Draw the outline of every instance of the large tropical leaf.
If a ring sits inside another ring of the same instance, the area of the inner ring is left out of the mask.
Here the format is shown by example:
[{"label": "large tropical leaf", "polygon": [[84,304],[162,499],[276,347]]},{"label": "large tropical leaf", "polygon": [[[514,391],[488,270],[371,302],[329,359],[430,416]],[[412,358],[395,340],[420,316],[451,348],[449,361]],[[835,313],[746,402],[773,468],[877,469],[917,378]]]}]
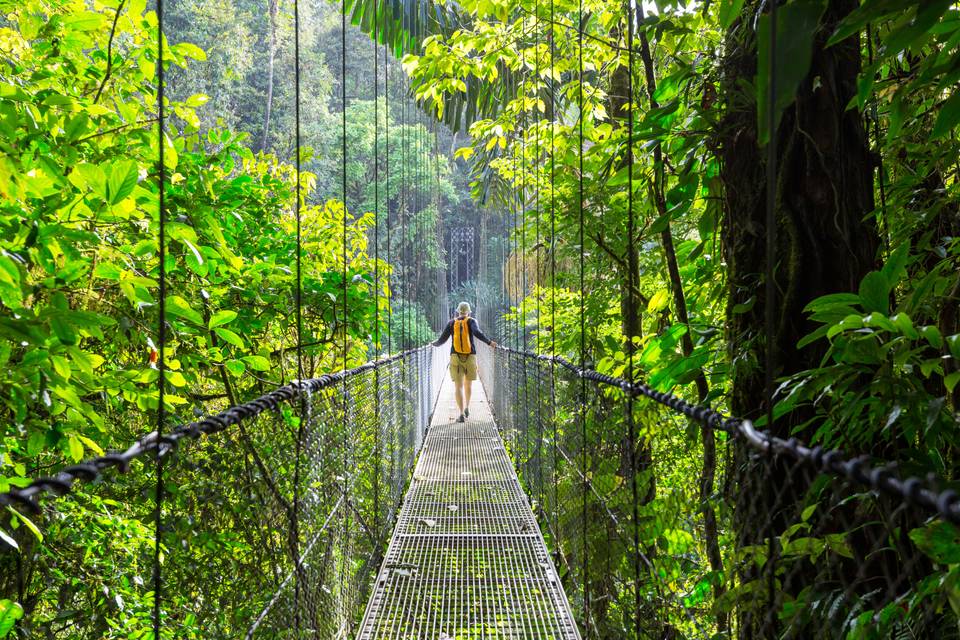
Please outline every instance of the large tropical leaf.
[{"label": "large tropical leaf", "polygon": [[[351,22],[372,37],[376,36],[379,42],[388,46],[398,59],[407,53],[420,54],[422,42],[431,35],[449,36],[457,29],[470,24],[472,18],[457,2],[450,0],[441,4],[432,0],[343,0]],[[493,116],[498,108],[513,98],[516,88],[512,73],[505,68],[495,85],[473,78],[464,78],[467,92],[446,96],[442,120],[450,129],[456,132],[469,126],[475,120]]]}]

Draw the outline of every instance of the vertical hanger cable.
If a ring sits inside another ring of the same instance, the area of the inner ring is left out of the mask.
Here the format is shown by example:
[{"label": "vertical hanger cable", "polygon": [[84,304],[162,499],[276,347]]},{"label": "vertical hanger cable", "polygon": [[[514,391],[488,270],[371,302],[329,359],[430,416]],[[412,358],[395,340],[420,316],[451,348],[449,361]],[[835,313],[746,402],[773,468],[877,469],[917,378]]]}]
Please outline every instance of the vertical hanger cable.
[{"label": "vertical hanger cable", "polygon": [[[301,121],[300,38],[299,5],[298,0],[294,0],[294,66],[295,88],[295,170],[296,174],[295,197],[296,246],[295,255],[295,313],[297,376],[298,384],[304,380],[302,327],[302,228],[301,211],[303,202],[301,176]],[[294,490],[291,524],[291,542],[295,570],[294,575],[294,631],[298,634],[300,626],[300,609],[299,604],[301,592],[300,569],[301,560],[299,546],[300,472],[303,434],[305,428],[306,406],[304,393],[299,393],[298,398],[300,408],[295,447]]]},{"label": "vertical hanger cable", "polygon": [[[768,37],[768,86],[766,122],[769,137],[767,149],[765,224],[766,228],[765,283],[765,317],[764,322],[766,346],[765,355],[765,390],[767,429],[772,431],[774,426],[774,381],[776,363],[774,323],[776,311],[775,306],[776,287],[774,282],[777,237],[775,219],[778,161],[775,100],[777,93],[778,4],[780,0],[769,0],[770,7]],[[776,623],[776,545],[772,529],[772,516],[768,514],[767,532],[768,542],[768,622],[771,633]],[[773,464],[771,447],[769,465]]]},{"label": "vertical hanger cable", "polygon": [[166,325],[166,256],[165,149],[164,62],[164,18],[163,14],[164,0],[157,0],[156,11],[157,23],[157,98],[158,120],[158,244],[159,280],[157,366],[158,370],[158,395],[156,431],[157,443],[155,462],[156,483],[155,490],[155,505],[153,575],[154,600],[153,605],[153,622],[154,636],[157,640],[161,638],[162,581],[161,552],[162,514],[164,495],[163,475],[164,471],[162,445],[165,425],[166,353],[167,330]]},{"label": "vertical hanger cable", "polygon": [[[583,96],[584,71],[583,56],[584,21],[583,0],[578,0],[578,146],[578,195],[579,199],[578,214],[579,248],[579,319],[580,326],[579,347],[579,365],[582,370],[586,368],[585,305],[585,258],[583,152],[584,154],[584,129]],[[583,487],[581,509],[582,525],[582,572],[585,628],[589,629],[590,623],[589,552],[586,532],[588,491],[587,446],[586,379],[581,376],[580,381],[581,472],[583,477]]]},{"label": "vertical hanger cable", "polygon": [[[554,77],[556,56],[555,25],[555,7],[554,0],[550,0],[550,81],[549,85],[551,109],[550,130],[550,234],[551,328],[550,332],[551,342],[551,355],[557,356],[556,341],[557,328],[556,323],[556,253],[557,249],[556,234],[555,167],[556,81]],[[559,531],[559,481],[558,464],[559,454],[558,431],[556,413],[556,364],[551,367],[551,403],[553,434],[553,467],[554,523],[555,533]],[[559,536],[555,535],[557,542],[557,557],[561,553],[559,540]]]},{"label": "vertical hanger cable", "polygon": [[[374,61],[373,87],[374,91],[374,148],[373,152],[374,166],[374,228],[373,232],[374,258],[374,281],[373,292],[374,314],[373,337],[373,355],[375,359],[379,357],[381,346],[379,303],[380,299],[380,238],[379,234],[380,226],[379,155],[379,21],[378,13],[379,2],[375,2],[374,9],[373,55]],[[374,530],[379,538],[380,530],[380,500],[381,446],[380,406],[381,402],[380,391],[380,367],[374,368],[374,453],[375,467],[373,477],[373,496]]]},{"label": "vertical hanger cable", "polygon": [[[627,405],[628,440],[630,449],[629,456],[631,469],[632,509],[632,525],[634,561],[634,615],[635,637],[641,638],[641,601],[640,584],[642,567],[640,553],[638,471],[636,426],[634,419],[634,396],[626,393]],[[626,151],[628,171],[628,198],[627,243],[628,249],[635,240],[635,229],[633,179],[634,166],[633,139],[634,116],[634,21],[633,2],[639,0],[632,0],[628,3],[627,22],[628,76],[628,99]],[[635,379],[634,362],[634,354],[635,346],[632,342],[632,336],[627,336],[631,342],[627,345],[628,363],[628,378],[632,383]],[[630,264],[628,271],[628,288],[632,291],[639,289],[635,271]]]}]

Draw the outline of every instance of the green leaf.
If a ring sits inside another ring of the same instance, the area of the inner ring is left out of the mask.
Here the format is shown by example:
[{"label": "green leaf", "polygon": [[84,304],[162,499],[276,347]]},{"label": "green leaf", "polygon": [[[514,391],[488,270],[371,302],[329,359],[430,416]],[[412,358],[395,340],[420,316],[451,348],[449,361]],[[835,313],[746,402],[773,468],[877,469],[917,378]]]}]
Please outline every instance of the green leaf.
[{"label": "green leaf", "polygon": [[77,335],[72,325],[61,315],[55,315],[50,318],[50,326],[60,342],[65,345],[73,345],[77,344]]},{"label": "green leaf", "polygon": [[953,393],[953,392],[957,385],[960,380],[960,371],[951,373],[944,378],[944,383],[949,393]]},{"label": "green leaf", "polygon": [[33,533],[39,542],[42,542],[44,538],[38,527],[28,518],[11,506],[7,506],[8,510]]},{"label": "green leaf", "polygon": [[186,42],[182,42],[172,46],[173,51],[178,55],[185,57],[192,58],[199,61],[205,61],[207,57],[204,51],[199,47],[194,44]]},{"label": "green leaf", "polygon": [[955,91],[951,96],[940,108],[938,114],[937,119],[932,132],[932,138],[937,139],[945,136],[955,129],[960,123],[960,91]]},{"label": "green leaf", "polygon": [[230,310],[219,310],[213,314],[207,326],[212,329],[212,328],[230,323],[238,316],[237,312]]},{"label": "green leaf", "polygon": [[960,530],[952,524],[938,520],[924,527],[911,530],[909,536],[921,551],[936,562],[944,564],[955,564],[960,563]]},{"label": "green leaf", "polygon": [[77,434],[76,436],[86,447],[92,451],[97,455],[104,455],[104,450],[95,442],[89,438],[83,435]]},{"label": "green leaf", "polygon": [[23,609],[21,605],[8,599],[2,599],[0,602],[0,638],[7,637],[17,621],[23,617],[24,613]]},{"label": "green leaf", "polygon": [[859,289],[859,297],[862,305],[868,311],[876,311],[884,314],[888,313],[890,287],[889,280],[880,272],[874,271],[867,274],[861,282]]},{"label": "green leaf", "polygon": [[0,283],[5,283],[17,286],[20,284],[20,272],[15,261],[3,252],[0,255]]},{"label": "green leaf", "polygon": [[797,343],[797,348],[801,349],[808,345],[826,337],[831,327],[825,324],[820,327],[816,330],[805,336]]},{"label": "green leaf", "polygon": [[101,13],[89,11],[79,11],[67,15],[63,17],[63,23],[74,30],[81,31],[94,31],[100,28],[104,24],[107,19],[106,15]]},{"label": "green leaf", "polygon": [[166,310],[173,314],[190,321],[198,325],[203,325],[203,319],[200,313],[191,308],[187,301],[179,296],[171,295],[166,298]]},{"label": "green leaf", "polygon": [[88,189],[98,195],[103,199],[107,198],[106,176],[103,170],[100,166],[87,163],[81,163],[73,167],[68,178],[71,183],[79,189]]},{"label": "green leaf", "polygon": [[906,313],[901,312],[890,317],[890,319],[900,332],[906,337],[912,340],[916,339],[919,335],[915,328],[911,319]]},{"label": "green leaf", "polygon": [[946,339],[950,352],[954,358],[960,359],[960,334],[956,334],[947,337]]},{"label": "green leaf", "polygon": [[84,449],[82,443],[74,436],[70,436],[67,441],[70,456],[74,462],[79,462],[83,459]]},{"label": "green leaf", "polygon": [[832,46],[861,31],[868,22],[875,22],[892,12],[902,11],[904,5],[903,0],[873,0],[861,4],[858,8],[851,12],[840,22],[835,32],[828,41],[827,46]]},{"label": "green leaf", "polygon": [[251,369],[258,371],[269,371],[271,367],[270,362],[266,357],[255,355],[245,356],[241,358]]},{"label": "green leaf", "polygon": [[659,290],[650,298],[647,309],[648,313],[658,313],[667,307],[669,300],[669,293],[665,290]]},{"label": "green leaf", "polygon": [[881,271],[889,283],[893,283],[900,279],[906,272],[906,268],[909,257],[910,244],[907,242],[899,245],[891,253],[882,267]]},{"label": "green leaf", "polygon": [[942,348],[943,344],[943,339],[940,331],[935,325],[928,325],[920,328],[920,333],[927,341],[930,345],[936,349]]},{"label": "green leaf", "polygon": [[246,365],[242,361],[238,360],[228,360],[224,365],[227,369],[229,373],[235,377],[238,377],[242,376],[246,369]]},{"label": "green leaf", "polygon": [[218,327],[213,330],[217,335],[226,342],[239,348],[244,349],[245,344],[241,337],[236,333],[228,329],[222,327]]},{"label": "green leaf", "polygon": [[[774,126],[778,126],[784,110],[794,102],[798,89],[808,73],[812,57],[812,47],[819,23],[826,6],[824,0],[798,0],[779,8],[777,16],[777,30],[778,38],[775,63],[776,71],[776,93],[773,106]],[[761,145],[768,144],[770,137],[768,126],[768,100],[770,73],[770,61],[769,42],[770,24],[769,13],[760,16],[758,36],[757,106],[759,140]]]},{"label": "green leaf", "polygon": [[849,293],[838,293],[821,296],[808,303],[804,310],[808,312],[818,311],[838,306],[846,307],[860,303],[860,297],[855,294]]},{"label": "green leaf", "polygon": [[[203,265],[203,259],[201,254],[197,247],[187,238],[181,237],[180,240],[192,253],[195,260],[195,266]],[[193,271],[197,272],[197,268],[192,268]]]},{"label": "green leaf", "polygon": [[93,273],[94,277],[110,280],[119,280],[123,272],[119,266],[108,262],[101,262],[96,265]]},{"label": "green leaf", "polygon": [[736,304],[732,309],[732,314],[741,314],[749,312],[755,306],[756,300],[756,296],[754,295],[747,299],[745,302]]},{"label": "green leaf", "polygon": [[723,30],[728,30],[740,13],[744,4],[744,0],[721,0],[718,17],[720,25]]},{"label": "green leaf", "polygon": [[138,168],[136,162],[129,160],[124,160],[114,164],[107,182],[107,201],[112,204],[116,204],[120,202],[130,195],[137,183],[138,173]]},{"label": "green leaf", "polygon": [[184,103],[189,107],[194,108],[202,106],[209,101],[209,96],[202,94],[197,93],[190,96]]}]

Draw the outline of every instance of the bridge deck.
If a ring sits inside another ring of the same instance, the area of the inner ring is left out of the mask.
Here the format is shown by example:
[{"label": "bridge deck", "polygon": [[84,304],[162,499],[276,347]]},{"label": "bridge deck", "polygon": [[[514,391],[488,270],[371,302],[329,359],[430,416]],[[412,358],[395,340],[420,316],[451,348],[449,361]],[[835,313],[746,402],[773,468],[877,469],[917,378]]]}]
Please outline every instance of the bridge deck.
[{"label": "bridge deck", "polygon": [[422,450],[390,544],[375,585],[358,638],[362,640],[465,640],[498,639],[577,640],[579,636],[561,585],[536,522],[494,422],[481,385],[475,382],[470,419],[464,425],[454,422],[457,412],[450,380],[443,385],[434,418]]}]

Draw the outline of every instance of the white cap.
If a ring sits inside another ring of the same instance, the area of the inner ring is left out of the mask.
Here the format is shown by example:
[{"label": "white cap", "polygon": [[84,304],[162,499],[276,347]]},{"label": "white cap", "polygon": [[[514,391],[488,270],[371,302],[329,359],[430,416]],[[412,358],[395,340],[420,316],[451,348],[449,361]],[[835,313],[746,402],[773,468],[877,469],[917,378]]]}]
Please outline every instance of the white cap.
[{"label": "white cap", "polygon": [[458,304],[457,309],[457,313],[460,315],[467,315],[471,313],[471,307],[469,303],[465,301],[463,301]]}]

